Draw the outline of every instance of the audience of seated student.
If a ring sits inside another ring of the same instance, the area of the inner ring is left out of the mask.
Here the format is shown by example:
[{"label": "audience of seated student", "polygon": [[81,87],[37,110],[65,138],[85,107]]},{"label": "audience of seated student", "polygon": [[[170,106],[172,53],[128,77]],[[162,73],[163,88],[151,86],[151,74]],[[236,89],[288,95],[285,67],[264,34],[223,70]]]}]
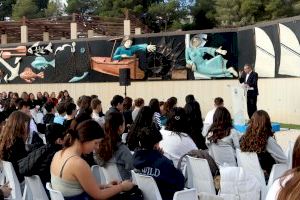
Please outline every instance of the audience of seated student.
[{"label": "audience of seated student", "polygon": [[124,181],[120,183],[113,182],[111,185],[98,185],[95,178],[92,173],[90,167],[81,157],[82,154],[88,154],[99,148],[99,144],[104,135],[103,131],[99,124],[93,120],[87,120],[76,125],[74,130],[69,129],[64,139],[64,146],[63,150],[57,152],[54,156],[50,167],[52,188],[61,192],[66,200],[93,199],[108,199],[121,192],[130,190],[134,185],[129,181]]},{"label": "audience of seated student", "polygon": [[53,102],[47,102],[44,106],[45,109],[47,113],[44,115],[43,120],[44,124],[52,124],[55,117],[55,106]]},{"label": "audience of seated student", "polygon": [[133,122],[132,115],[132,98],[128,97],[126,97],[124,98],[123,109],[123,113],[125,121],[125,128],[124,133],[128,133],[128,129]]},{"label": "audience of seated student", "polygon": [[66,104],[65,102],[66,113],[65,120],[63,124],[67,130],[70,126],[72,121],[75,117],[77,112],[76,107],[76,105],[74,103],[68,102]]},{"label": "audience of seated student", "polygon": [[300,199],[300,192],[299,194],[300,186],[300,137],[299,135],[294,145],[293,151],[292,162],[292,169],[285,172],[285,174],[276,180],[275,180],[273,184],[269,190],[267,195],[266,200],[293,200]]},{"label": "audience of seated student", "polygon": [[153,121],[156,125],[158,129],[161,129],[162,128],[161,119],[160,119],[161,117],[159,103],[158,99],[154,98],[152,98],[149,103],[149,107],[153,110],[154,114],[153,115]]},{"label": "audience of seated student", "polygon": [[177,103],[177,98],[175,97],[171,97],[164,103],[164,107],[163,107],[165,120],[161,120],[162,124],[162,126],[166,126],[167,121],[168,117],[169,114],[171,110],[175,107],[176,107]]},{"label": "audience of seated student", "polygon": [[21,97],[24,101],[29,101],[29,96],[27,92],[22,92]]},{"label": "audience of seated student", "polygon": [[[173,161],[174,165],[177,166],[178,161],[182,155],[183,155],[189,152],[189,151],[198,149],[196,145],[190,136],[187,118],[187,116],[184,109],[180,107],[175,107],[170,111],[169,116],[165,129],[161,129],[160,131],[163,137],[162,141],[160,142],[160,146],[163,150],[164,151],[164,155]],[[182,162],[181,169],[185,164],[185,162]]]},{"label": "audience of seated student", "polygon": [[132,112],[132,120],[135,121],[135,119],[137,116],[142,106],[143,108],[144,104],[144,99],[142,98],[138,98],[134,100],[134,108]]},{"label": "audience of seated student", "polygon": [[35,107],[37,103],[35,97],[33,93],[29,93],[29,97],[28,104],[30,105],[30,109],[36,108]]},{"label": "audience of seated student", "polygon": [[123,112],[123,107],[124,99],[123,97],[119,95],[115,95],[111,101],[111,103],[110,101],[111,106],[107,112],[106,112],[105,116],[112,112]]},{"label": "audience of seated student", "polygon": [[49,93],[45,91],[43,94],[43,96],[46,101],[46,102],[51,101]]},{"label": "audience of seated student", "polygon": [[184,177],[181,171],[174,166],[173,162],[164,156],[159,146],[159,142],[162,140],[162,136],[156,126],[150,127],[145,127],[141,129],[138,138],[140,148],[135,152],[133,157],[134,161],[134,167],[139,173],[147,175],[153,177],[156,182],[161,195],[163,200],[172,200],[173,196],[176,191],[183,190],[184,186]]},{"label": "audience of seated student", "polygon": [[57,123],[63,125],[64,125],[66,110],[65,103],[59,103],[57,107],[57,109],[58,115],[56,116],[55,117],[53,121],[53,123]]},{"label": "audience of seated student", "polygon": [[67,90],[64,90],[63,92],[63,96],[61,98],[60,103],[64,103],[69,102],[74,103],[74,100],[73,99],[69,94]]},{"label": "audience of seated student", "polygon": [[190,128],[189,132],[191,137],[199,149],[207,149],[205,142],[205,138],[202,135],[203,124],[201,111],[200,106],[200,105],[195,99],[193,95],[187,95],[186,100],[188,100],[184,108],[187,115],[188,127]]},{"label": "audience of seated student", "polygon": [[100,118],[100,114],[102,111],[102,106],[101,101],[97,98],[93,98],[95,99],[92,99],[91,103],[91,107],[93,111],[92,113],[92,117],[103,129],[104,127],[104,125],[105,121],[104,116],[101,116]]},{"label": "audience of seated student", "polygon": [[224,106],[224,102],[222,98],[220,97],[216,97],[214,100],[214,108],[208,112],[205,118],[204,123],[210,125],[213,123],[213,117],[215,112],[218,107],[220,107]]},{"label": "audience of seated student", "polygon": [[139,147],[137,137],[139,133],[142,128],[151,126],[153,123],[153,110],[148,106],[143,106],[140,110],[135,120],[131,126],[128,133],[126,140],[126,143],[128,147],[132,152],[133,150],[134,152],[135,148]]},{"label": "audience of seated student", "polygon": [[272,132],[271,121],[269,116],[267,112],[262,110],[257,110],[252,116],[245,134],[241,137],[240,142],[240,148],[242,152],[253,152],[257,153],[260,164],[264,172],[266,179],[268,179],[270,173],[272,168],[273,164],[278,163],[287,163],[287,159],[284,153],[281,148],[277,143],[274,137],[274,133]]},{"label": "audience of seated student", "polygon": [[20,176],[19,171],[18,160],[19,160],[27,156],[28,153],[26,149],[26,145],[25,144],[29,135],[29,129],[30,117],[26,114],[22,112],[18,111],[14,111],[8,118],[0,136],[0,159],[2,160],[11,162],[16,172],[16,174],[19,180],[22,181],[24,180],[24,177]]},{"label": "audience of seated student", "polygon": [[26,176],[39,175],[40,178],[44,186],[46,182],[50,182],[50,165],[53,157],[56,152],[62,149],[64,135],[65,127],[59,124],[54,123],[47,126],[46,129],[45,133],[47,144],[31,152],[25,157],[19,160],[18,161],[19,174],[22,176]]},{"label": "audience of seated student", "polygon": [[63,91],[59,91],[57,98],[59,104],[61,102],[63,95],[64,97],[64,92]]},{"label": "audience of seated student", "polygon": [[95,154],[95,160],[100,166],[104,166],[111,163],[116,164],[122,178],[122,180],[131,179],[131,171],[133,168],[133,160],[132,155],[130,151],[126,145],[121,142],[121,135],[124,131],[125,127],[125,122],[122,113],[118,112],[110,112],[105,118],[105,135],[104,139],[100,142],[99,147]]}]

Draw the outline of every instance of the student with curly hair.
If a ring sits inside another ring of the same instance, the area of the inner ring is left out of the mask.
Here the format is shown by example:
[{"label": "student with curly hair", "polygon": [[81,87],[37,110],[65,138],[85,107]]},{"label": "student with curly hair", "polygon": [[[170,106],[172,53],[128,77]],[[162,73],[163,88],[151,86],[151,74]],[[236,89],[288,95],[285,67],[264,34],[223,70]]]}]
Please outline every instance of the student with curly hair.
[{"label": "student with curly hair", "polygon": [[268,177],[271,171],[273,164],[278,163],[287,163],[287,159],[283,152],[281,148],[277,143],[274,137],[274,133],[272,131],[271,121],[269,116],[267,112],[263,110],[259,110],[254,112],[250,120],[249,125],[245,133],[240,140],[240,148],[242,152],[253,152],[257,153],[258,157],[261,167],[264,171],[265,177]]}]

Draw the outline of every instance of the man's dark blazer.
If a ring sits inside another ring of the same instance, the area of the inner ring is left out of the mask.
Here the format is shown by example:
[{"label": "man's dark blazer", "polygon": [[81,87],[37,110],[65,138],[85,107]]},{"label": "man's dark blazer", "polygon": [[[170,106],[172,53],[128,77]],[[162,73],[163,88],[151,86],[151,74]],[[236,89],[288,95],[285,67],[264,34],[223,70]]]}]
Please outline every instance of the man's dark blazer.
[{"label": "man's dark blazer", "polygon": [[240,83],[244,83],[250,85],[248,86],[253,88],[253,90],[248,90],[247,95],[248,96],[257,96],[259,94],[258,91],[257,83],[258,81],[258,74],[256,72],[252,71],[249,76],[247,80],[247,82],[245,82],[246,78],[246,73],[243,73],[239,79]]}]

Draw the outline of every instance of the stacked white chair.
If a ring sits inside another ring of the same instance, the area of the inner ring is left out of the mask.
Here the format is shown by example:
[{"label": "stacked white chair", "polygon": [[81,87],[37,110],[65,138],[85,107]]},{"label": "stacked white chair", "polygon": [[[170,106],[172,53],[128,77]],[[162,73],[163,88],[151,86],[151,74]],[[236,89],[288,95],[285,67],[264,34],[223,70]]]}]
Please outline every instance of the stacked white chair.
[{"label": "stacked white chair", "polygon": [[64,198],[61,192],[59,191],[55,191],[57,190],[52,189],[51,183],[47,182],[49,183],[46,183],[46,189],[49,191],[51,200],[64,200]]},{"label": "stacked white chair", "polygon": [[98,184],[102,184],[103,185],[107,183],[107,182],[104,175],[103,168],[98,165],[93,165],[91,168],[91,170],[96,179],[96,180]]},{"label": "stacked white chair", "polygon": [[25,177],[25,186],[23,194],[23,200],[48,200],[48,197],[43,185],[38,175],[36,175],[29,177]]},{"label": "stacked white chair", "polygon": [[162,200],[162,198],[156,183],[153,177],[149,176],[143,175],[136,173],[132,170],[131,172],[135,183],[137,184],[139,188],[142,192],[144,197],[144,200]]},{"label": "stacked white chair", "polygon": [[194,188],[196,189],[198,193],[203,192],[216,195],[213,179],[208,163],[206,159],[196,158],[189,156],[187,156],[187,168],[188,184],[189,188]]},{"label": "stacked white chair", "polygon": [[234,150],[231,145],[221,145],[211,144],[209,148],[209,153],[214,159],[216,163],[220,166],[237,166],[236,157],[235,159],[235,154]]},{"label": "stacked white chair", "polygon": [[261,200],[264,200],[266,196],[267,190],[264,174],[262,170],[256,153],[250,152],[241,152],[241,150],[240,149],[236,149],[236,153],[238,164],[238,166],[243,168],[247,173],[250,173],[256,177],[260,184],[261,188]]},{"label": "stacked white chair", "polygon": [[8,199],[16,200],[20,200],[22,199],[22,195],[20,187],[20,184],[15,172],[15,171],[11,162],[5,161],[1,161],[3,169],[4,182],[9,182],[9,187],[12,188],[11,195]]}]

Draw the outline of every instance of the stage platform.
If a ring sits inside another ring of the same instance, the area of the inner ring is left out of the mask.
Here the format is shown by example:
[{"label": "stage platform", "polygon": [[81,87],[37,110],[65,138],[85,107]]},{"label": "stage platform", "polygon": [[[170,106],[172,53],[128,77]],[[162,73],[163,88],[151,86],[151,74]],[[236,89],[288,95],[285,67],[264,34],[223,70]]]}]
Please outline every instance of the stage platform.
[{"label": "stage platform", "polygon": [[[235,123],[234,128],[241,133],[245,133],[248,126],[249,125],[244,124],[246,125],[236,125]],[[277,132],[280,131],[280,124],[276,122],[273,122],[272,125],[272,130],[273,132]]]}]

